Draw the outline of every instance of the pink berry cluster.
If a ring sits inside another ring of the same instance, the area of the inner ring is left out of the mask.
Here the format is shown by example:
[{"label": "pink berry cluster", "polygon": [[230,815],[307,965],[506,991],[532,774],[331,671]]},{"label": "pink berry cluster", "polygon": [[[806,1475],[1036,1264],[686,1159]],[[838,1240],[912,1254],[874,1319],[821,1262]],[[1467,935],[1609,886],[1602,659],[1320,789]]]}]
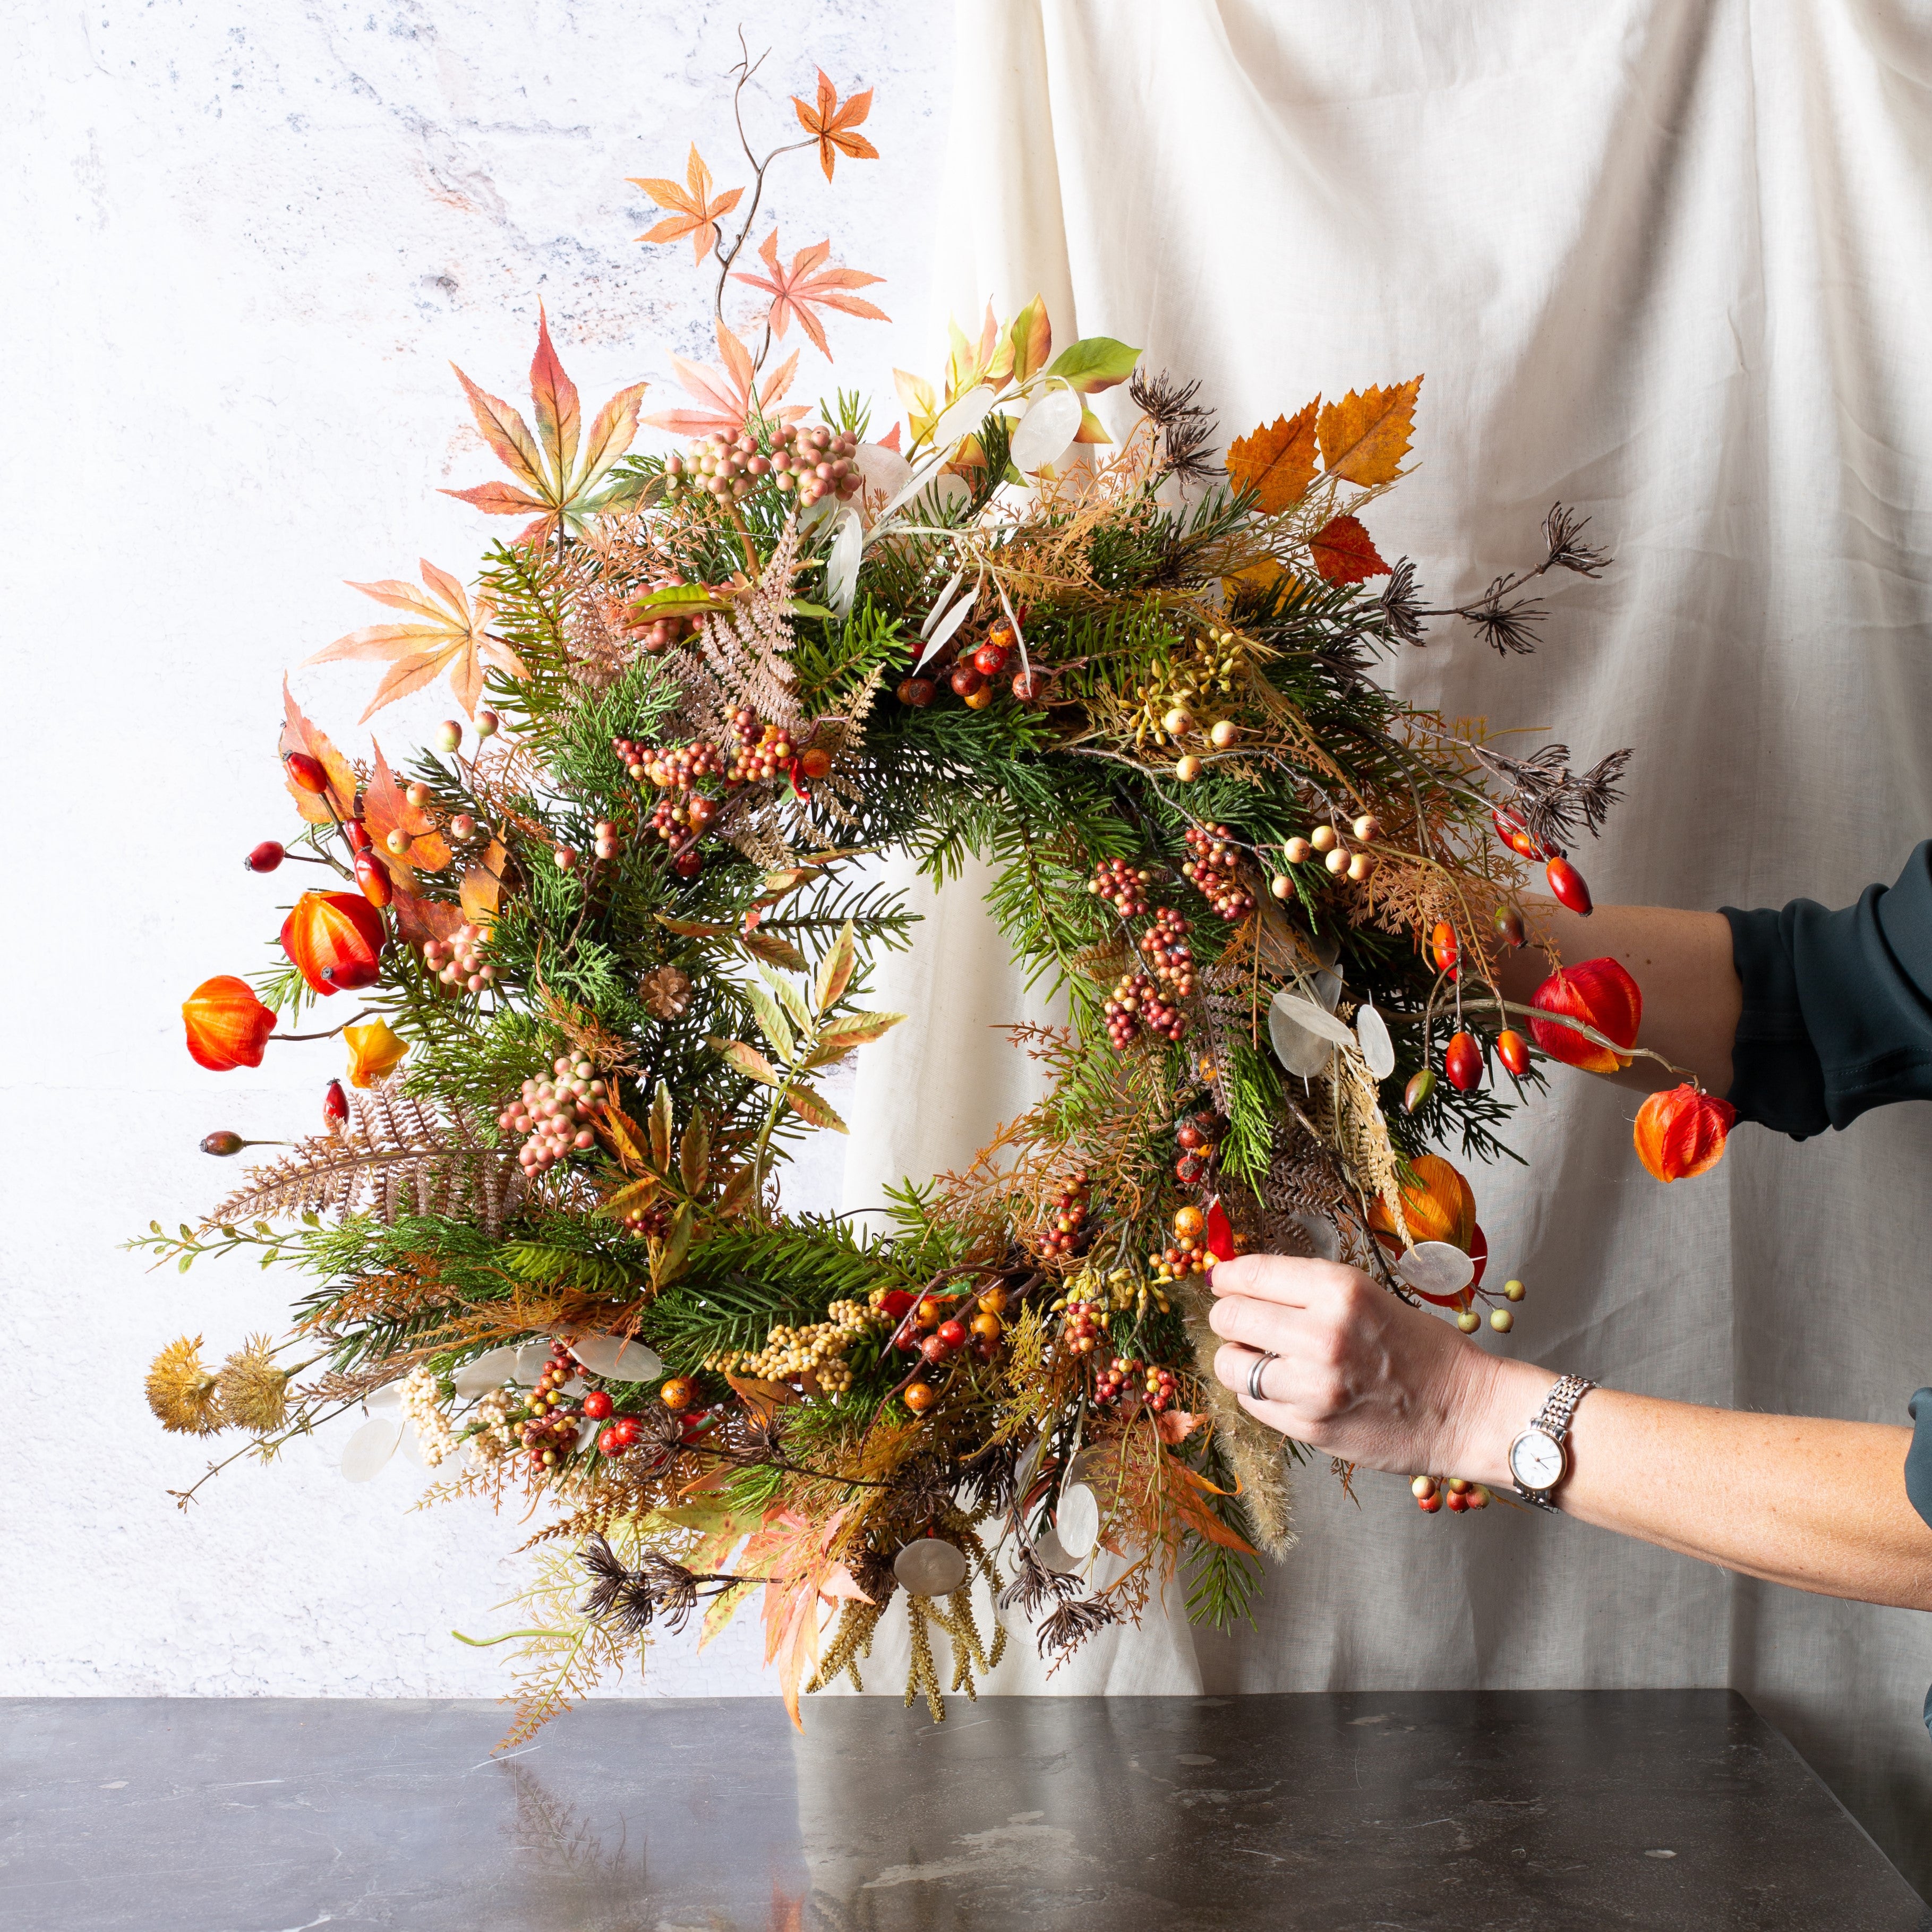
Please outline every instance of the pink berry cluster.
[{"label": "pink berry cluster", "polygon": [[1187,920],[1174,908],[1159,908],[1153,923],[1139,939],[1139,948],[1156,977],[1175,998],[1185,998],[1194,993],[1196,986],[1194,957],[1187,936],[1191,928]]},{"label": "pink berry cluster", "polygon": [[621,838],[618,827],[613,821],[598,820],[594,828],[594,850],[596,857],[601,861],[609,861],[616,857],[621,847]]},{"label": "pink berry cluster", "polygon": [[601,1111],[606,1088],[589,1061],[560,1058],[554,1063],[554,1079],[525,1079],[519,1096],[499,1115],[500,1127],[526,1136],[517,1157],[526,1174],[533,1178],[572,1153],[593,1147],[596,1138],[591,1123]]},{"label": "pink berry cluster", "polygon": [[720,500],[737,501],[749,495],[760,478],[773,471],[773,463],[760,452],[757,441],[749,432],[741,430],[735,436],[721,430],[691,442],[685,455],[674,454],[666,460],[664,472],[666,495],[674,498],[682,494],[709,494]]},{"label": "pink berry cluster", "polygon": [[[704,614],[677,615],[653,610],[641,598],[627,611],[624,626],[632,641],[646,651],[654,652],[664,650],[695,634],[703,626]],[[684,587],[686,580],[674,572],[653,584],[653,590]]]},{"label": "pink berry cluster", "polygon": [[1228,827],[1223,825],[1189,826],[1184,836],[1192,856],[1181,865],[1181,872],[1208,901],[1217,915],[1226,922],[1239,919],[1253,910],[1256,899],[1240,881],[1238,854]]},{"label": "pink berry cluster", "polygon": [[787,424],[775,440],[771,466],[781,490],[796,490],[800,505],[808,506],[830,493],[844,500],[856,493],[862,478],[855,458],[860,438],[853,432],[836,432],[824,424],[802,428]]},{"label": "pink berry cluster", "polygon": [[496,968],[483,958],[482,950],[488,934],[476,926],[466,922],[457,928],[447,941],[428,940],[423,946],[423,959],[442,984],[469,993],[478,993],[496,979]]},{"label": "pink berry cluster", "polygon": [[1102,1010],[1111,1042],[1117,1050],[1126,1050],[1143,1031],[1176,1042],[1185,1036],[1189,1025],[1185,1015],[1161,994],[1154,980],[1144,972],[1123,975]]},{"label": "pink berry cluster", "polygon": [[1144,892],[1153,876],[1148,869],[1132,868],[1120,858],[1108,858],[1097,866],[1087,890],[1108,903],[1123,919],[1143,916],[1149,909]]}]

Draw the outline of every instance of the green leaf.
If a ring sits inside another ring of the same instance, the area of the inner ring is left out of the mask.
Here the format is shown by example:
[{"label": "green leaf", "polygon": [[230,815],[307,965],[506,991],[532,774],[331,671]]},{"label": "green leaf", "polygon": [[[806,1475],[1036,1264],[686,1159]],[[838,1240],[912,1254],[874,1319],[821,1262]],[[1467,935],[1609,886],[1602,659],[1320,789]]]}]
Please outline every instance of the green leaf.
[{"label": "green leaf", "polygon": [[684,1203],[677,1210],[652,1270],[653,1287],[662,1289],[682,1273],[690,1250],[695,1222],[695,1211],[690,1203]]},{"label": "green leaf", "polygon": [[850,1131],[843,1120],[816,1090],[800,1082],[784,1088],[784,1097],[794,1110],[812,1125],[845,1134]]},{"label": "green leaf", "polygon": [[702,1192],[708,1176],[710,1146],[709,1128],[701,1110],[694,1109],[681,1138],[680,1150],[680,1172],[686,1190],[694,1196]]},{"label": "green leaf", "polygon": [[674,1118],[673,1100],[668,1084],[662,1078],[658,1082],[649,1120],[649,1130],[652,1162],[660,1173],[668,1173],[671,1156],[672,1136]]},{"label": "green leaf", "polygon": [[875,1041],[906,1017],[903,1014],[855,1014],[828,1026],[819,1035],[815,1048],[802,1064],[811,1070],[834,1063],[861,1046]]},{"label": "green leaf", "polygon": [[688,585],[666,587],[632,601],[628,608],[640,615],[664,611],[688,614],[700,609],[712,611],[723,608],[718,599],[704,585]]},{"label": "green leaf", "polygon": [[763,986],[748,986],[743,989],[762,1031],[782,1058],[789,1062],[796,1056],[796,1042],[776,1002]]},{"label": "green leaf", "polygon": [[848,919],[820,964],[814,989],[814,1005],[820,1016],[830,1010],[843,995],[856,970],[856,958],[853,922]]},{"label": "green leaf", "polygon": [[746,1043],[707,1036],[706,1044],[743,1075],[764,1085],[782,1089],[785,1083],[765,1056]]},{"label": "green leaf", "polygon": [[795,597],[790,600],[789,608],[794,614],[830,621],[837,621],[837,614],[827,608],[801,597]]},{"label": "green leaf", "polygon": [[776,992],[802,1034],[809,1036],[814,1029],[814,1018],[796,983],[762,970],[761,974],[772,989]]},{"label": "green leaf", "polygon": [[1068,346],[1049,367],[1048,375],[1066,380],[1072,388],[1084,394],[1095,393],[1118,384],[1132,374],[1142,352],[1140,350],[1106,337],[1084,338]]}]

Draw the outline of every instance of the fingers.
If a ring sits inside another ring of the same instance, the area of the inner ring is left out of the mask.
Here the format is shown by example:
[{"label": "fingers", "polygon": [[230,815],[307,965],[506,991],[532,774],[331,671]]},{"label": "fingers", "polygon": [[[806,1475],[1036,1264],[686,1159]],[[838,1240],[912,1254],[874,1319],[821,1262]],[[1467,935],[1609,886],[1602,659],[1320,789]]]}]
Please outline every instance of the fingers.
[{"label": "fingers", "polygon": [[1209,1326],[1225,1340],[1269,1352],[1287,1353],[1297,1346],[1298,1324],[1306,1321],[1305,1310],[1244,1296],[1231,1296],[1216,1301],[1208,1310]]},{"label": "fingers", "polygon": [[1215,1264],[1208,1282],[1214,1294],[1246,1296],[1292,1306],[1306,1306],[1334,1292],[1340,1285],[1358,1276],[1355,1270],[1333,1263],[1297,1257],[1250,1253]]}]

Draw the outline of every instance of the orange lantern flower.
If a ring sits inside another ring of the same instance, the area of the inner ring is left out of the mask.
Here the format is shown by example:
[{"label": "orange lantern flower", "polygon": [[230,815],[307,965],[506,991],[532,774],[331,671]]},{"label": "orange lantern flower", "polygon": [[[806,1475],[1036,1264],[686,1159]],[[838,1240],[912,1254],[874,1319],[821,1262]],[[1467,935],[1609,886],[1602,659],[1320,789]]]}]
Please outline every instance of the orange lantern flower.
[{"label": "orange lantern flower", "polygon": [[[1410,1234],[1415,1241],[1444,1241],[1470,1252],[1475,1234],[1475,1202],[1467,1180],[1446,1160],[1431,1153],[1418,1156],[1412,1164],[1412,1178],[1402,1186],[1400,1196],[1403,1215]],[[1371,1229],[1388,1245],[1402,1246],[1385,1204],[1378,1198],[1370,1203],[1369,1217]]]},{"label": "orange lantern flower", "polygon": [[[1541,1011],[1578,1020],[1623,1048],[1634,1046],[1640,1024],[1642,997],[1636,982],[1617,961],[1606,956],[1560,970],[1542,983],[1532,1003]],[[1628,1056],[1596,1045],[1568,1024],[1532,1018],[1530,1029],[1538,1047],[1552,1058],[1589,1072],[1609,1074],[1630,1064]]]},{"label": "orange lantern flower", "polygon": [[1702,1174],[1721,1160],[1729,1131],[1736,1118],[1732,1104],[1684,1085],[1651,1094],[1638,1112],[1633,1135],[1636,1150],[1646,1168],[1658,1180],[1665,1183]]},{"label": "orange lantern flower", "polygon": [[380,1018],[364,1024],[345,1027],[343,1036],[349,1052],[349,1076],[352,1084],[360,1090],[371,1087],[397,1066],[409,1052],[409,1045]]},{"label": "orange lantern flower", "polygon": [[224,1072],[240,1066],[256,1067],[261,1064],[266,1042],[276,1025],[276,1015],[261,1002],[246,982],[236,976],[224,975],[212,978],[198,986],[182,1006],[188,1052],[196,1064],[211,1071]]},{"label": "orange lantern flower", "polygon": [[307,892],[298,901],[281,928],[280,944],[312,992],[326,997],[343,989],[358,989],[374,984],[380,975],[380,957],[387,938],[380,911],[358,892]]}]

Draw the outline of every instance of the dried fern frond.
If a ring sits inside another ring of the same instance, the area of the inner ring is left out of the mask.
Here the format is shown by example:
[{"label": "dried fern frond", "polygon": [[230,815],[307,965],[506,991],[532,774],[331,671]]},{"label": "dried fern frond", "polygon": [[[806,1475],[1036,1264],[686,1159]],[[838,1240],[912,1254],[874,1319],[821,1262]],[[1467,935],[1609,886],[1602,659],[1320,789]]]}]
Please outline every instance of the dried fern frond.
[{"label": "dried fern frond", "polygon": [[470,1220],[496,1234],[526,1197],[527,1180],[513,1154],[486,1144],[469,1109],[452,1103],[442,1111],[388,1084],[352,1096],[353,1124],[345,1134],[307,1138],[286,1155],[251,1171],[248,1185],[218,1204],[204,1225],[209,1228],[322,1211],[341,1219],[362,1208],[392,1223],[404,1213]]}]

